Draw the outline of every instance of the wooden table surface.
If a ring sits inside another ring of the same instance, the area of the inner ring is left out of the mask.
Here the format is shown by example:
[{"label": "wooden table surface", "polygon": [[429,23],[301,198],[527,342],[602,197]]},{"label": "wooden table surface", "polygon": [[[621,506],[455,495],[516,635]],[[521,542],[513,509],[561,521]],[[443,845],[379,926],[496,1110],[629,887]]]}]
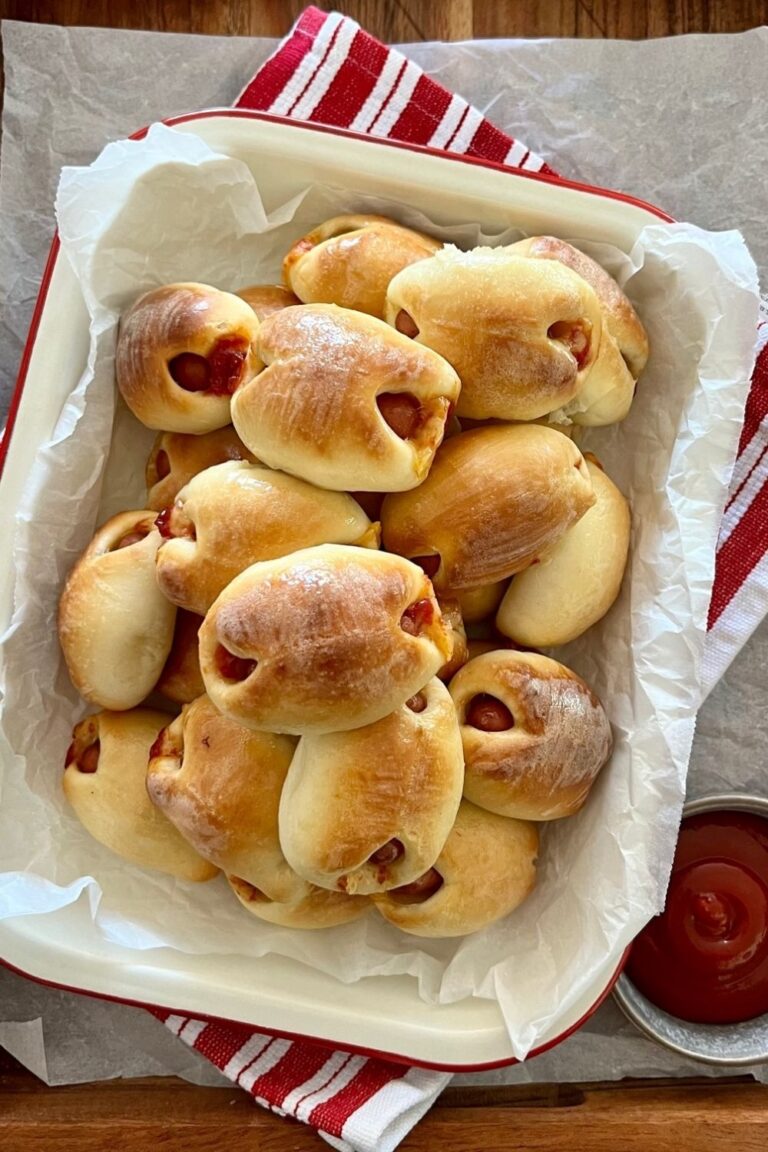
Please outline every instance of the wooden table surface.
[{"label": "wooden table surface", "polygon": [[[745,1077],[715,1081],[626,1081],[613,1084],[450,1089],[402,1145],[403,1152],[486,1152],[703,1152],[763,1152],[768,1145],[768,1090]],[[242,1090],[202,1089],[171,1079],[137,1080],[49,1089],[0,1051],[0,1148],[9,1152],[180,1152],[297,1152],[327,1148],[312,1131],[256,1108]],[[551,0],[359,0],[355,3],[319,4],[349,13],[377,37],[391,42],[506,37],[642,38],[696,32],[737,32],[768,22],[768,0]],[[306,4],[297,0],[0,0],[1,17],[58,24],[78,24],[226,35],[283,36]]]}]

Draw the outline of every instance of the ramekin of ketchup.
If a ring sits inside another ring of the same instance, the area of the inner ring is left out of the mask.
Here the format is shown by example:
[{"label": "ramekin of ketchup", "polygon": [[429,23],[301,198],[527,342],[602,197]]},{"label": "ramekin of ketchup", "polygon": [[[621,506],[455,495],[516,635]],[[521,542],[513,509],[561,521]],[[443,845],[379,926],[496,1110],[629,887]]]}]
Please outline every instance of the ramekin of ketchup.
[{"label": "ramekin of ketchup", "polygon": [[[663,1014],[698,1025],[737,1025],[765,1015],[765,1059],[768,1059],[768,798],[728,795],[693,801],[685,807],[664,910],[643,929],[632,946],[624,978]],[[632,998],[630,1017],[634,1019],[639,1007],[637,997]],[[659,1013],[654,1014],[656,1039],[667,1042],[658,1032]],[[635,1019],[647,1032],[649,1021]],[[618,1002],[627,1010],[622,994]]]}]

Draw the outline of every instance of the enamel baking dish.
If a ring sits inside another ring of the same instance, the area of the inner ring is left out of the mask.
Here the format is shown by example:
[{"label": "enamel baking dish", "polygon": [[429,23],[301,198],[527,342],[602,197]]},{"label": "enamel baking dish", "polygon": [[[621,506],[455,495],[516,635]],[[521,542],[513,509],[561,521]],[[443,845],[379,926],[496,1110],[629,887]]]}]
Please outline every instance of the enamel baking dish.
[{"label": "enamel baking dish", "polygon": [[[472,997],[446,1006],[420,1001],[415,980],[409,977],[371,978],[343,987],[331,977],[282,957],[195,956],[161,950],[137,953],[99,939],[83,899],[55,913],[0,921],[0,959],[11,968],[42,982],[108,998],[170,1009],[180,1014],[233,1020],[287,1036],[302,1036],[419,1065],[452,1070],[478,1069],[514,1062],[498,1004]],[[424,211],[437,223],[476,220],[492,232],[515,224],[530,233],[563,233],[610,243],[627,252],[645,225],[670,218],[655,208],[622,195],[474,160],[242,111],[212,111],[185,116],[167,122],[180,131],[196,134],[217,151],[238,158],[255,170],[267,212],[310,183],[324,183],[362,194],[383,196]],[[80,378],[88,353],[88,318],[74,274],[54,241],[43,279],[0,454],[4,467],[0,490],[0,540],[9,541],[29,463],[37,445],[51,436],[64,400]],[[539,1049],[550,1047],[575,1030],[607,996],[621,968],[623,956],[612,955],[589,990]],[[0,633],[8,627],[12,606],[12,572],[7,564],[0,569]]]}]

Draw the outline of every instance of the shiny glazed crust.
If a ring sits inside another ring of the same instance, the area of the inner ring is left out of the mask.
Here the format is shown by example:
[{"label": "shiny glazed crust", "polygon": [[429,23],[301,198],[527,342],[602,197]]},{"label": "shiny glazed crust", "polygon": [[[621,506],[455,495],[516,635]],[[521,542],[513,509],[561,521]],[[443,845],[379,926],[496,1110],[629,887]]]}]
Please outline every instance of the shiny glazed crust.
[{"label": "shiny glazed crust", "polygon": [[328,220],[296,242],[285,257],[283,271],[286,282],[304,303],[330,303],[383,318],[388,284],[392,278],[406,266],[432,255],[442,247],[441,242],[399,225],[383,216],[347,215]]},{"label": "shiny glazed crust", "polygon": [[258,331],[258,322],[252,309],[240,298],[207,285],[192,283],[180,283],[157,288],[140,297],[121,319],[115,361],[117,384],[128,406],[143,424],[159,430],[201,434],[230,424],[230,393],[219,395],[211,391],[188,391],[177,384],[169,370],[169,362],[181,354],[190,353],[207,358],[222,341],[236,340],[247,350],[240,379],[247,380],[259,366],[253,350]]},{"label": "shiny glazed crust", "polygon": [[598,463],[587,455],[586,459],[597,501],[578,522],[570,528],[542,558],[539,563],[514,577],[501,603],[496,618],[496,626],[505,636],[525,647],[542,648],[565,644],[581,635],[606,614],[618,596],[627,560],[630,537],[630,512],[626,500]]},{"label": "shiny glazed crust", "polygon": [[590,508],[595,499],[587,467],[578,448],[566,436],[537,424],[479,428],[450,439],[442,446],[426,481],[415,491],[386,496],[382,509],[383,547],[407,557],[418,557],[439,554],[442,562],[432,578],[436,588],[457,590],[497,582],[529,566]]},{"label": "shiny glazed crust", "polygon": [[345,493],[324,491],[296,478],[245,462],[234,461],[214,466],[195,476],[178,495],[170,514],[168,529],[173,537],[162,542],[157,555],[157,581],[164,594],[176,604],[202,616],[235,576],[256,562],[277,558],[303,548],[325,543],[351,544],[368,548],[378,548],[379,532],[352,497]]},{"label": "shiny glazed crust", "polygon": [[147,773],[147,790],[154,803],[201,856],[226,872],[235,873],[276,901],[295,901],[306,896],[310,887],[292,871],[285,860],[278,840],[278,810],[280,795],[297,743],[292,737],[250,731],[221,715],[205,694],[184,708],[182,714],[168,725],[153,750]]},{"label": "shiny glazed crust", "polygon": [[[581,277],[559,263],[530,260],[504,248],[480,248],[463,253],[451,245],[430,259],[404,269],[389,284],[385,319],[395,326],[402,310],[418,327],[417,342],[435,350],[455,368],[462,382],[457,414],[476,419],[530,420],[561,408],[577,396],[599,351],[602,328],[601,308],[593,290]],[[577,324],[587,341],[581,365],[562,340],[548,334],[554,324]]]},{"label": "shiny glazed crust", "polygon": [[646,332],[631,303],[615,281],[600,265],[567,242],[547,236],[526,239],[511,246],[510,250],[532,258],[556,260],[579,274],[595,291],[603,311],[604,329],[599,354],[577,398],[562,413],[578,424],[589,426],[605,425],[624,419],[634,398],[635,384],[647,361],[649,350]]},{"label": "shiny glazed crust", "polygon": [[463,799],[454,826],[435,865],[444,883],[430,898],[422,902],[405,903],[392,891],[372,897],[377,909],[385,919],[409,934],[437,938],[466,935],[479,930],[510,913],[523,902],[535,886],[539,837],[535,825],[526,821],[506,819],[483,810]]},{"label": "shiny glazed crust", "polygon": [[[301,737],[284,786],[280,808],[280,840],[287,859],[300,875],[320,886],[353,894],[369,894],[412,882],[435,863],[454,821],[462,793],[463,767],[461,738],[451,697],[441,682],[434,677],[420,692],[423,711],[415,712],[406,704],[375,723],[353,731]],[[402,846],[402,854],[393,861],[371,862],[371,856],[394,839]]]},{"label": "shiny glazed crust", "polygon": [[[172,504],[178,494],[194,476],[213,466],[231,460],[245,460],[255,464],[259,463],[242,442],[232,426],[228,426],[206,434],[196,435],[181,433],[161,432],[155,441],[146,466],[146,482],[148,490],[147,507],[159,511]],[[165,454],[170,471],[164,476],[160,475],[158,458],[161,452]]]},{"label": "shiny glazed crust", "polygon": [[[267,318],[262,324],[258,346],[259,356],[268,367],[238,389],[232,403],[232,418],[239,435],[255,455],[269,465],[326,488],[339,490],[398,491],[416,486],[425,476],[443,436],[449,408],[459,395],[459,380],[452,368],[433,352],[421,347],[375,318],[329,305],[316,305],[285,309]],[[385,420],[377,404],[378,394],[408,393],[420,403],[419,425],[411,438],[401,439]]]},{"label": "shiny glazed crust", "polygon": [[[120,513],[110,519],[99,530],[70,573],[59,603],[58,622],[59,639],[73,685],[84,699],[101,707],[119,710],[131,709],[142,701],[158,681],[172,644],[176,609],[160,592],[155,577],[155,555],[162,539],[154,526],[155,512],[145,510]],[[113,551],[121,539],[135,530],[147,530],[147,535],[140,541]]]},{"label": "shiny glazed crust", "polygon": [[[460,723],[465,759],[464,796],[479,806],[503,816],[542,821],[573,815],[582,806],[597,775],[612,753],[611,729],[601,703],[579,676],[558,662],[536,653],[499,650],[478,656],[463,667],[449,685]],[[475,696],[490,695],[507,707],[514,718],[514,726],[506,731],[485,731],[466,723],[467,712]]]},{"label": "shiny glazed crust", "polygon": [[[80,821],[91,835],[124,859],[141,867],[153,868],[184,880],[205,881],[216,875],[217,869],[201,858],[150,800],[145,785],[149,751],[159,732],[169,720],[168,714],[144,709],[122,713],[101,712],[82,721],[75,727],[68,757],[73,757],[64,773],[64,792]],[[98,740],[98,763],[95,771],[81,771],[78,766],[86,749]]]},{"label": "shiny glazed crust", "polygon": [[294,902],[282,902],[265,900],[259,891],[237,876],[226,876],[232,891],[246,910],[262,920],[285,927],[303,929],[319,929],[337,926],[357,919],[371,909],[371,904],[368,898],[360,896],[350,896],[307,885],[307,894]]},{"label": "shiny glazed crust", "polygon": [[260,322],[267,316],[284,308],[297,305],[301,303],[298,297],[288,289],[280,285],[254,285],[242,289],[235,294],[245,301],[253,311]]},{"label": "shiny glazed crust", "polygon": [[[395,710],[428,681],[451,654],[451,639],[428,581],[420,569],[399,557],[349,546],[325,545],[252,566],[230,583],[207,614],[200,633],[201,666],[206,689],[214,704],[224,713],[254,729],[298,734],[344,731],[370,723]],[[259,661],[244,680],[226,679],[220,668],[220,644],[237,658]],[[424,600],[428,617],[420,636],[407,633],[400,623],[407,608]]]}]

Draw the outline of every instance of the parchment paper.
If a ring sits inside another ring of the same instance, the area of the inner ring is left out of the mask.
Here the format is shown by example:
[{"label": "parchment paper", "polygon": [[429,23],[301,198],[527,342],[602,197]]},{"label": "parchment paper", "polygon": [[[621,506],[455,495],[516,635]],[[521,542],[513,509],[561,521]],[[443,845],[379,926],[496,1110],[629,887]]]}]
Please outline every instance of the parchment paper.
[{"label": "parchment paper", "polygon": [[[58,166],[62,138],[73,149],[66,159],[87,159],[104,139],[135,128],[137,121],[184,110],[193,105],[228,102],[241,85],[244,76],[272,46],[257,41],[255,55],[251,54],[253,43],[129,34],[33,29],[13,25],[6,29],[6,46],[12,39],[18,55],[9,54],[7,65],[11,90],[6,107],[6,126],[2,180],[2,208],[9,211],[15,227],[5,231],[4,268],[9,271],[8,250],[14,255],[13,276],[4,276],[17,310],[16,338],[26,318],[24,314],[35,285],[50,198],[50,182]],[[586,149],[580,153],[583,166],[588,155],[595,161],[591,171],[582,167],[581,176],[619,185],[657,200],[676,214],[692,216],[692,212],[674,204],[670,197],[676,189],[694,206],[702,186],[699,169],[707,171],[704,191],[713,199],[715,191],[721,194],[713,223],[733,223],[734,195],[727,202],[722,198],[721,176],[727,157],[702,153],[696,180],[690,180],[693,144],[681,152],[676,121],[664,125],[667,147],[658,169],[669,179],[670,198],[630,182],[633,161],[638,175],[649,170],[640,166],[641,152],[650,148],[655,125],[633,123],[627,112],[637,102],[640,86],[647,89],[649,76],[658,76],[657,103],[645,110],[644,120],[672,104],[675,93],[669,89],[678,83],[693,103],[698,91],[720,91],[728,118],[736,112],[742,123],[759,117],[761,107],[757,85],[765,80],[758,68],[763,45],[754,37],[696,38],[692,42],[664,42],[658,45],[546,44],[505,45],[415,46],[407,50],[430,70],[440,72],[449,58],[454,69],[446,80],[483,106],[482,84],[496,84],[493,116],[502,127],[527,137],[563,170],[570,128],[580,116],[572,98],[575,91],[583,97],[591,95],[589,84],[604,93],[613,90],[612,114],[597,125],[605,139],[630,129],[644,144],[636,151],[614,146],[607,149],[586,147],[583,125],[571,138],[574,154],[580,142]],[[572,1049],[577,1042],[582,1056],[572,1078],[608,1075],[610,1070],[597,1058],[604,1045],[587,1043],[588,1032],[568,1042]],[[114,86],[105,79],[114,75],[115,46],[131,42],[126,50],[140,75],[129,85]],[[637,1066],[613,1064],[615,1074],[650,1071],[647,1052],[641,1057],[638,1046],[658,1053],[656,1048],[639,1039],[635,1043]],[[752,216],[736,217],[759,240],[760,185],[752,181]],[[663,92],[659,75],[643,52],[677,53],[673,68],[667,58]],[[204,73],[206,83],[220,92],[223,74],[233,79],[229,90],[223,98],[212,93],[203,98],[200,77]],[[739,78],[743,93],[723,94],[722,69]],[[734,738],[740,738],[739,724],[745,712],[736,692],[731,713]],[[539,1058],[523,1075],[546,1079],[553,1074]],[[606,1018],[605,1033],[614,1034],[617,1020],[605,1009],[590,1027],[600,1029],[600,1019]],[[748,173],[733,192],[749,203]],[[9,125],[17,163],[9,170],[8,159]],[[81,1078],[74,1063],[58,1073],[63,1077]],[[653,1066],[669,1075],[668,1061],[661,1053]],[[706,195],[698,219],[706,223],[710,203]],[[713,138],[711,121],[702,136],[702,146]],[[739,69],[728,69],[724,61],[737,56]],[[619,169],[624,165],[623,177],[610,175],[611,163]],[[55,148],[50,158],[45,154],[52,134]],[[41,81],[40,66],[55,73]],[[718,100],[709,100],[709,114],[717,111]],[[598,67],[597,52],[600,56],[598,72],[586,81],[586,73]],[[104,1074],[115,1074],[115,1063],[104,1067]],[[10,339],[8,363],[16,361]],[[716,737],[718,717],[708,731]],[[39,211],[29,207],[40,195]],[[616,102],[623,106],[624,116],[616,113]],[[701,773],[702,791],[710,785]],[[690,51],[705,44],[707,53]],[[681,164],[674,165],[676,144]],[[752,152],[751,157],[758,172],[759,160]],[[74,998],[65,998],[70,1005],[82,1003]],[[541,86],[548,80],[545,101]],[[750,67],[753,71],[754,87],[750,86]],[[715,138],[730,138],[726,131]],[[423,56],[429,53],[433,68]],[[576,87],[566,92],[572,81]]]}]

